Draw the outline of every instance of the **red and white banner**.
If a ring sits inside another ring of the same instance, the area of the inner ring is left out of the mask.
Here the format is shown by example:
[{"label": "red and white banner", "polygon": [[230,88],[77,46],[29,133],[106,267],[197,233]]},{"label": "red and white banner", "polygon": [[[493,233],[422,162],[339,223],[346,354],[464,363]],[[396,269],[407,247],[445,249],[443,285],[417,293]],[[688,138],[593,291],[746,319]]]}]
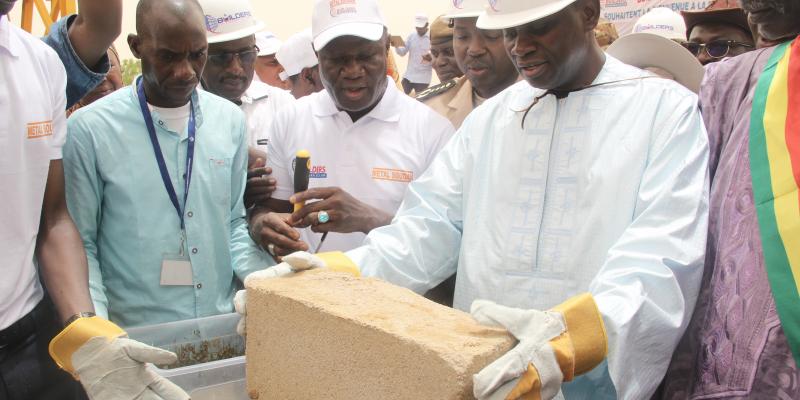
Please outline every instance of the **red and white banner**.
[{"label": "red and white banner", "polygon": [[620,36],[630,33],[637,19],[646,13],[651,9],[657,7],[666,7],[680,13],[682,11],[699,11],[705,9],[710,0],[687,0],[683,1],[671,0],[600,0],[602,11],[602,17],[614,23]]}]

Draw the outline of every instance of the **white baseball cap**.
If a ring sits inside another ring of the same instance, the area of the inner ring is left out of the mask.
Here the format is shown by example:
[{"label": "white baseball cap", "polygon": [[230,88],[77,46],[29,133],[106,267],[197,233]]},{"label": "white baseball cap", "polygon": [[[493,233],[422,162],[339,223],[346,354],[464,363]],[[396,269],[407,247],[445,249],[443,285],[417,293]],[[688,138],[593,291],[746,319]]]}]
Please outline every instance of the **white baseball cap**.
[{"label": "white baseball cap", "polygon": [[263,31],[256,34],[256,45],[259,49],[258,56],[266,56],[276,54],[280,48],[282,44],[281,40],[276,37],[272,32],[267,31]]},{"label": "white baseball cap", "polygon": [[442,17],[451,19],[460,18],[472,18],[479,17],[485,10],[488,4],[487,0],[452,0],[451,3],[450,9],[447,14]]},{"label": "white baseball cap", "polygon": [[385,22],[376,0],[317,0],[314,7],[312,19],[312,34],[314,48],[318,51],[325,47],[330,41],[342,36],[357,36],[372,41],[378,41],[383,35]]},{"label": "white baseball cap", "polygon": [[485,10],[485,13],[481,14],[476,24],[478,28],[486,30],[492,30],[509,28],[524,25],[539,20],[557,13],[576,1],[577,0],[488,0],[488,6]]},{"label": "white baseball cap", "polygon": [[415,28],[424,28],[428,23],[429,21],[428,16],[422,13],[418,13],[415,17],[414,20],[414,24]]},{"label": "white baseball cap", "polygon": [[674,80],[695,93],[699,92],[701,82],[704,75],[704,69],[700,61],[681,45],[665,37],[649,33],[634,33],[622,37],[611,44],[605,51],[610,55],[629,65],[644,69],[655,67],[664,70],[674,77]]},{"label": "white baseball cap", "polygon": [[200,4],[204,12],[205,18],[208,43],[216,43],[230,41],[238,39],[252,35],[264,28],[264,24],[253,16],[252,8],[249,0],[199,0]]},{"label": "white baseball cap", "polygon": [[285,81],[290,77],[299,74],[304,68],[313,67],[319,64],[313,48],[311,29],[309,28],[293,35],[286,40],[276,54],[277,61],[285,68],[280,74],[280,78]]},{"label": "white baseball cap", "polygon": [[666,7],[658,7],[651,10],[638,19],[633,28],[632,33],[648,33],[658,35],[673,40],[686,41],[687,34],[686,32],[687,28],[683,17],[679,14]]}]

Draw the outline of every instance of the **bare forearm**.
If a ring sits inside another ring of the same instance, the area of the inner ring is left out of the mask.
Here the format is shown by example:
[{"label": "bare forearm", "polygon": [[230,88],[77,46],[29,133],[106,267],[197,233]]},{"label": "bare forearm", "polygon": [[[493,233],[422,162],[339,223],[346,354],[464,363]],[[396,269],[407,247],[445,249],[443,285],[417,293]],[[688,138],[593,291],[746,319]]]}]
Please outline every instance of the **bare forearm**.
[{"label": "bare forearm", "polygon": [[87,260],[80,236],[72,220],[67,215],[48,225],[44,222],[40,231],[37,249],[40,270],[49,294],[56,307],[62,322],[67,320],[71,316],[80,312],[94,311],[94,309],[89,292]]},{"label": "bare forearm", "polygon": [[100,61],[114,41],[120,35],[122,20],[122,0],[78,0],[78,7],[79,13],[69,30],[70,41],[78,56],[88,68],[93,68]]}]

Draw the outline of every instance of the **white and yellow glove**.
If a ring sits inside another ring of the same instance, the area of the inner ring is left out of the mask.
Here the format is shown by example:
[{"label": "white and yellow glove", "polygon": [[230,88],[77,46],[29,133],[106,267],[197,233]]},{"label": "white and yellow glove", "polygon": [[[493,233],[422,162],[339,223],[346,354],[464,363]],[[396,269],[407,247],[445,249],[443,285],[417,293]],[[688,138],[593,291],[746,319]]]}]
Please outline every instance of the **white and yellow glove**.
[{"label": "white and yellow glove", "polygon": [[607,352],[607,340],[602,318],[591,295],[585,294],[573,298],[549,311],[528,310],[506,307],[486,300],[476,300],[471,307],[471,314],[479,322],[485,325],[503,327],[519,340],[517,346],[472,377],[474,396],[480,400],[497,399],[513,400],[518,399],[550,399],[559,397],[562,383],[570,381],[576,376],[586,373],[602,362]]},{"label": "white and yellow glove", "polygon": [[164,364],[171,364],[177,361],[177,357],[174,353],[146,345],[126,338],[126,333],[116,325],[109,321],[99,317],[77,319],[71,323],[50,342],[49,349],[50,355],[61,368],[69,372],[80,381],[90,400],[186,400],[190,398],[183,390],[166,379],[149,369],[147,363]]},{"label": "white and yellow glove", "polygon": [[[275,266],[260,271],[254,272],[247,276],[244,281],[245,287],[252,281],[282,277],[306,270],[320,268],[326,268],[334,271],[350,273],[355,276],[360,276],[360,272],[357,266],[342,252],[332,252],[313,254],[301,251],[293,253],[283,257],[281,263]],[[239,290],[234,297],[234,309],[242,316],[237,326],[237,332],[242,336],[246,336],[246,290]]]}]

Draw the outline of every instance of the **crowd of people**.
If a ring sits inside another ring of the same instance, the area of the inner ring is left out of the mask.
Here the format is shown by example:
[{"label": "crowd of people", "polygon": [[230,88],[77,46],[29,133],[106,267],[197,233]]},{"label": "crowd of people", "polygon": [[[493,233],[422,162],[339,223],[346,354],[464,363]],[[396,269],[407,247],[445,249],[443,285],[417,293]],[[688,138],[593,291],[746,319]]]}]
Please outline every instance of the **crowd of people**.
[{"label": "crowd of people", "polygon": [[[122,0],[79,0],[79,13],[58,20],[44,38],[35,38],[8,21],[16,0],[0,0],[0,174],[8,183],[0,212],[4,280],[0,281],[0,399],[188,399],[190,395],[148,366],[174,363],[176,354],[129,339],[123,329],[248,310],[244,283],[319,268],[382,279],[466,312],[485,325],[505,327],[519,343],[472,378],[475,398],[660,399],[800,398],[800,141],[800,6],[793,0],[712,0],[705,10],[679,12],[654,7],[624,36],[603,18],[599,0],[453,0],[448,13],[432,19],[420,12],[406,38],[391,34],[377,0],[316,0],[309,27],[281,41],[254,14],[249,0],[138,0],[135,31],[126,40],[143,73],[123,87],[119,55],[111,43],[121,34]],[[299,190],[295,180],[296,162],[308,159],[309,185]],[[404,76],[399,75],[394,57],[408,57]]]}]

